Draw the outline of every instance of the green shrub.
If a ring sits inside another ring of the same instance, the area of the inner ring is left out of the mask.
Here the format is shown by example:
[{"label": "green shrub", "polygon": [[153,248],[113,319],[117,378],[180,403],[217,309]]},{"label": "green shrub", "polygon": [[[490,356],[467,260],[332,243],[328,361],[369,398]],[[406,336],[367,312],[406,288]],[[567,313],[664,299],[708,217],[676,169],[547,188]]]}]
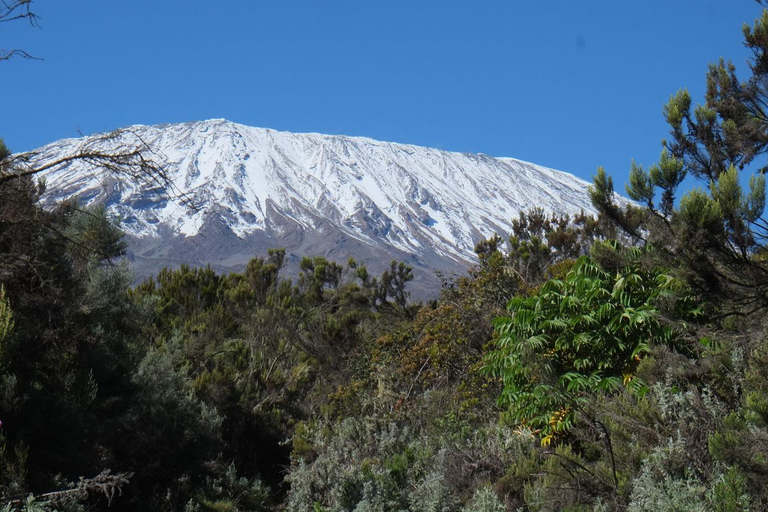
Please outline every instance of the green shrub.
[{"label": "green shrub", "polygon": [[615,266],[615,271],[606,270],[588,257],[581,257],[563,280],[555,279],[547,281],[536,296],[514,298],[508,303],[509,316],[497,318],[494,324],[497,335],[493,349],[485,356],[485,368],[489,375],[501,380],[504,386],[498,402],[507,409],[503,417],[514,424],[524,424],[541,432],[543,445],[572,427],[577,409],[583,405],[589,394],[614,391],[624,386],[642,393],[645,385],[636,377],[637,366],[655,343],[667,344],[673,332],[657,318],[656,302],[661,296],[670,294],[676,285],[675,280],[658,270],[647,269],[641,259],[643,252],[639,249],[623,249],[616,243],[600,245],[604,261],[608,252]]}]

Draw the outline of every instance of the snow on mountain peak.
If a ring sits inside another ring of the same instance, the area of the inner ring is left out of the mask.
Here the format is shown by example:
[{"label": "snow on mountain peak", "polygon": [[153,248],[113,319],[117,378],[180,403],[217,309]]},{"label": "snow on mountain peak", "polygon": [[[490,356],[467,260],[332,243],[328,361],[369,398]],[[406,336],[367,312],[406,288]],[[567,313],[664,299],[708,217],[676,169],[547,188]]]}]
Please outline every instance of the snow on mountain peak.
[{"label": "snow on mountain peak", "polygon": [[[536,206],[558,213],[594,212],[587,193],[588,183],[571,175],[511,158],[496,158],[482,154],[458,153],[411,145],[383,142],[368,138],[307,133],[301,134],[245,126],[222,119],[150,126],[137,125],[127,128],[148,144],[164,164],[176,188],[201,207],[196,211],[142,189],[139,185],[87,170],[78,162],[45,174],[49,192],[56,199],[78,195],[85,201],[105,201],[112,213],[121,218],[124,231],[137,238],[155,238],[167,236],[195,237],[214,215],[242,240],[260,232],[270,232],[274,241],[289,225],[319,235],[330,226],[359,243],[375,246],[388,245],[407,254],[421,255],[429,253],[458,262],[473,262],[475,242],[496,232],[508,233],[519,211]],[[40,149],[41,157],[75,151],[82,139],[65,139]]]}]

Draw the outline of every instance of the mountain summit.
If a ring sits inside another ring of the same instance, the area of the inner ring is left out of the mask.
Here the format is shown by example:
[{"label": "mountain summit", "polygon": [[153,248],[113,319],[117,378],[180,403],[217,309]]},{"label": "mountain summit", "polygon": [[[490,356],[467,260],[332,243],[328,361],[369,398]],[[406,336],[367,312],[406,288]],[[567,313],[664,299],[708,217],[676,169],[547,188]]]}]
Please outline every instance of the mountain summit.
[{"label": "mountain summit", "polygon": [[[221,119],[198,122],[129,127],[130,132],[137,135],[160,157],[175,187],[199,207],[193,210],[146,187],[96,171],[76,162],[43,175],[47,184],[47,201],[78,197],[85,203],[104,202],[128,235],[130,255],[140,275],[147,275],[166,265],[209,263],[220,269],[240,269],[251,257],[265,254],[268,247],[285,247],[289,256],[320,255],[343,262],[350,256],[366,261],[374,271],[396,258],[413,266],[418,280],[436,282],[433,271],[462,272],[475,262],[474,243],[494,233],[507,234],[519,211],[536,206],[561,214],[593,211],[587,192],[588,183],[569,174],[509,158],[496,158],[481,154],[458,153],[417,146],[377,141],[368,138],[315,134],[298,134],[245,126]],[[41,161],[74,152],[89,139],[64,139],[37,150]]]}]

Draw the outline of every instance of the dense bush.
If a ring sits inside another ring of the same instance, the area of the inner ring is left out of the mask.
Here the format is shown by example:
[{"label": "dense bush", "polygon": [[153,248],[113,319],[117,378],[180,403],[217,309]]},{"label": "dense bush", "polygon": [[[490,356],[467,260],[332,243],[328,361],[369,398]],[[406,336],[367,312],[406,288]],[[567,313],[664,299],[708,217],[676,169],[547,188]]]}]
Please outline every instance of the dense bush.
[{"label": "dense bush", "polygon": [[291,511],[304,511],[319,507],[325,510],[384,510],[388,511],[459,510],[463,502],[469,503],[469,510],[496,510],[502,503],[496,493],[483,486],[486,482],[497,481],[521,460],[529,460],[536,444],[530,433],[513,431],[494,424],[477,425],[462,438],[453,432],[438,432],[434,429],[413,430],[409,421],[368,416],[361,418],[350,417],[331,423],[322,421],[303,429],[298,441],[301,447],[294,457],[294,464],[288,478],[291,484],[287,508]]}]

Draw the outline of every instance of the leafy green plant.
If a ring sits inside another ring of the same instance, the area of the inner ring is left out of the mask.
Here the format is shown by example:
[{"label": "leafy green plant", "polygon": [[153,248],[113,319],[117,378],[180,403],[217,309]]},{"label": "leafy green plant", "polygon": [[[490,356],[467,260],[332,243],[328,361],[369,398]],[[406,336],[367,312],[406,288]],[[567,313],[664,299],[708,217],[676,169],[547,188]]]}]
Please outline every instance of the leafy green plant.
[{"label": "leafy green plant", "polygon": [[498,402],[506,408],[505,419],[514,423],[521,423],[540,431],[543,443],[548,444],[555,435],[567,431],[573,424],[575,412],[589,393],[614,391],[624,386],[638,393],[644,393],[644,383],[634,374],[638,364],[649,351],[653,343],[668,343],[672,337],[672,330],[657,319],[656,301],[663,295],[670,295],[676,284],[675,280],[660,270],[646,268],[642,262],[643,250],[636,248],[624,249],[615,243],[606,243],[606,247],[620,263],[614,272],[606,270],[590,257],[581,257],[564,279],[554,279],[547,282],[536,296],[513,298],[508,305],[509,316],[496,318],[494,348],[485,356],[485,370],[492,376],[501,380],[504,387]]}]

